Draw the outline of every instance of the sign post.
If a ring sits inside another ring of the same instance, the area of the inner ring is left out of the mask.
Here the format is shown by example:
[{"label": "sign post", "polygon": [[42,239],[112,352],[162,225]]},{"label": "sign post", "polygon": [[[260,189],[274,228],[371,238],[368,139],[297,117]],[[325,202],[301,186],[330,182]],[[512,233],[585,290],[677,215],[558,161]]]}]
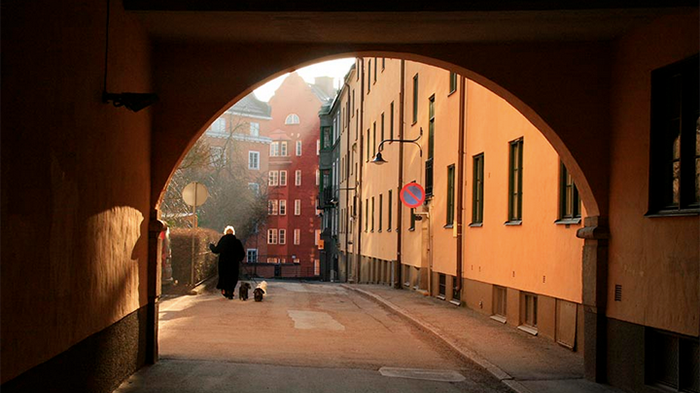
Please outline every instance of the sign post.
[{"label": "sign post", "polygon": [[[190,183],[183,189],[182,194],[183,199],[186,204],[192,206],[193,212],[193,229],[196,229],[198,222],[196,214],[196,207],[201,205],[208,199],[208,191],[205,185],[196,181]],[[190,286],[194,287],[194,273],[195,251],[195,230],[192,234],[191,252]]]}]

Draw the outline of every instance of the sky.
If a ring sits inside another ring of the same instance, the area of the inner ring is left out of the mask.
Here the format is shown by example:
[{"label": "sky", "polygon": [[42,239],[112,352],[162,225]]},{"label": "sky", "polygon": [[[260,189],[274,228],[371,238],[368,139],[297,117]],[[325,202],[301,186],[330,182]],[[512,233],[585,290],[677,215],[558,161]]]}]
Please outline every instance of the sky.
[{"label": "sky", "polygon": [[[297,70],[296,71],[301,77],[309,83],[313,83],[315,77],[324,76],[330,76],[334,78],[334,86],[338,86],[354,62],[355,58],[345,58],[335,60],[317,63]],[[259,100],[267,102],[281,84],[288,74],[285,74],[269,82],[255,90],[254,93]]]}]

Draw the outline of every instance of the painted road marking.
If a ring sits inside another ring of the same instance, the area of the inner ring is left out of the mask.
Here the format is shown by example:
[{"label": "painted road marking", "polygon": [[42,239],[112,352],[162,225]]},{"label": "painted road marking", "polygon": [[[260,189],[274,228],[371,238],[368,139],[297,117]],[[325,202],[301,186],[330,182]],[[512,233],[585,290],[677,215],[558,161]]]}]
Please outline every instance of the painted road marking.
[{"label": "painted road marking", "polygon": [[382,367],[379,370],[380,374],[387,377],[392,377],[414,379],[445,382],[461,382],[467,379],[457,371],[449,370],[414,369],[408,368]]},{"label": "painted road marking", "polygon": [[292,310],[288,310],[288,314],[295,324],[295,329],[300,329],[304,330],[313,329],[339,331],[345,331],[345,326],[341,324],[330,316],[328,313],[311,311]]}]

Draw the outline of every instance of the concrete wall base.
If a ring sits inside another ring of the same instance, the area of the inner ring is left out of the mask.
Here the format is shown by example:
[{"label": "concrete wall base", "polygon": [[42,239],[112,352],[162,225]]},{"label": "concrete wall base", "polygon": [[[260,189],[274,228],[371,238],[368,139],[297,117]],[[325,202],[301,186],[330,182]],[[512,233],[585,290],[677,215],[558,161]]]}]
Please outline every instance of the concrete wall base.
[{"label": "concrete wall base", "polygon": [[3,393],[26,392],[78,392],[107,393],[112,392],[123,381],[146,363],[147,306],[143,306],[107,328],[90,336],[59,355],[27,371],[2,385],[0,389]]}]

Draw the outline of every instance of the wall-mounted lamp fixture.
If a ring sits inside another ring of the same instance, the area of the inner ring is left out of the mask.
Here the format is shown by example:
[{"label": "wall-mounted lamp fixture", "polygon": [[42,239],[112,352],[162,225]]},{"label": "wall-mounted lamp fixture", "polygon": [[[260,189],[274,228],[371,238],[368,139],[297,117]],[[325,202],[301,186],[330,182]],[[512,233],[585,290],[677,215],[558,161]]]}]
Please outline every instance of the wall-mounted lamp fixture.
[{"label": "wall-mounted lamp fixture", "polygon": [[418,137],[412,140],[400,139],[388,139],[381,141],[378,147],[378,151],[374,158],[370,162],[378,165],[382,165],[388,162],[382,158],[381,153],[385,142],[411,143],[415,144],[419,149],[420,158],[422,155],[422,150],[421,146],[416,142],[423,136],[423,130],[421,126],[420,133]]},{"label": "wall-mounted lamp fixture", "polygon": [[123,106],[132,111],[137,112],[149,106],[158,101],[158,97],[157,94],[151,93],[138,93],[124,92],[119,94],[107,92],[107,75],[109,39],[110,5],[110,0],[107,0],[106,36],[105,53],[105,58],[104,79],[102,99],[102,103],[112,103],[115,107],[119,107]]}]

